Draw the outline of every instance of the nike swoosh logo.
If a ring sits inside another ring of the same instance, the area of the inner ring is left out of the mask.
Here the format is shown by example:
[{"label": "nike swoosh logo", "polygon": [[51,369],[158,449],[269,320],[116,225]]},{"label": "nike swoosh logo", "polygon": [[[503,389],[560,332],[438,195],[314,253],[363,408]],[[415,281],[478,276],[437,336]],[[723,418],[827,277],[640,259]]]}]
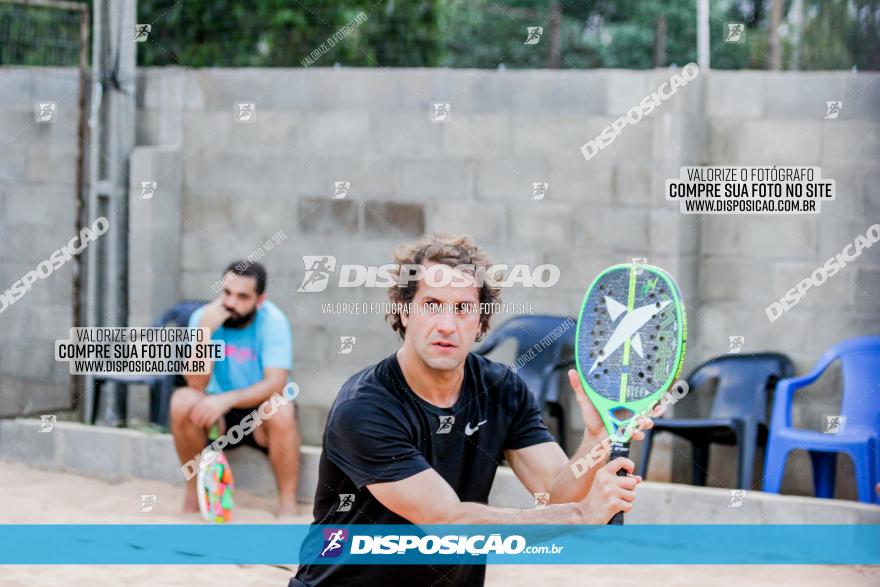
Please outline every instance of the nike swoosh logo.
[{"label": "nike swoosh logo", "polygon": [[482,421],[478,422],[474,428],[471,428],[469,423],[466,423],[465,429],[464,431],[465,435],[469,436],[475,433],[479,428],[481,426],[487,422],[487,419]]}]

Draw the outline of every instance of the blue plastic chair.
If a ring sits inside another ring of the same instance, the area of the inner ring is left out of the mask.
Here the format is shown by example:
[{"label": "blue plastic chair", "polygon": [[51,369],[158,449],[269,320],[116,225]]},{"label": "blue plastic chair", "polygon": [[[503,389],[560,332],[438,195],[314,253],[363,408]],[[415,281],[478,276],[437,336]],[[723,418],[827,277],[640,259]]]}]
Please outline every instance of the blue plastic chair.
[{"label": "blue plastic chair", "polygon": [[[834,346],[824,353],[811,374],[800,377],[780,381],[777,388],[766,455],[763,491],[778,493],[781,485],[786,460],[790,451],[800,449],[809,451],[813,468],[815,493],[817,497],[832,498],[834,491],[837,453],[843,452],[853,460],[859,501],[869,503],[878,501],[874,489],[880,470],[880,457],[878,441],[880,434],[880,336],[869,336],[847,340]],[[844,388],[840,416],[846,417],[840,433],[830,434],[791,427],[791,406],[794,392],[816,381],[835,360],[841,361]]]},{"label": "blue plastic chair", "polygon": [[[127,418],[127,385],[147,385],[150,390],[150,421],[162,427],[167,428],[170,409],[170,399],[175,388],[184,384],[180,375],[168,375],[148,376],[134,375],[130,376],[120,375],[103,375],[94,377],[94,385],[93,404],[91,408],[91,424],[95,423],[100,397],[104,383],[118,383],[115,400],[121,424],[124,424]],[[179,327],[186,327],[193,312],[208,302],[201,300],[186,300],[176,304],[165,312],[152,326],[157,327],[172,326]]]},{"label": "blue plastic chair", "polygon": [[[572,361],[576,329],[576,319],[562,316],[538,315],[526,315],[512,318],[490,332],[489,337],[474,352],[484,356],[506,341],[512,339],[516,340],[516,358],[523,357],[530,348],[535,347],[535,356],[524,363],[517,371],[540,406],[546,406],[550,416],[556,420],[557,440],[564,451],[566,447],[566,432],[565,415],[561,400],[559,371],[574,365]],[[555,341],[540,342],[559,326],[561,334]]]},{"label": "blue plastic chair", "polygon": [[737,487],[741,489],[751,489],[756,446],[766,441],[768,394],[778,380],[795,374],[791,358],[779,353],[752,353],[748,354],[731,354],[711,359],[695,369],[687,379],[691,392],[712,379],[717,379],[717,388],[709,418],[661,419],[655,420],[653,430],[647,430],[638,474],[645,478],[651,451],[653,434],[657,432],[669,432],[689,441],[692,446],[692,485],[705,486],[709,455],[709,444],[738,445],[738,464]]}]

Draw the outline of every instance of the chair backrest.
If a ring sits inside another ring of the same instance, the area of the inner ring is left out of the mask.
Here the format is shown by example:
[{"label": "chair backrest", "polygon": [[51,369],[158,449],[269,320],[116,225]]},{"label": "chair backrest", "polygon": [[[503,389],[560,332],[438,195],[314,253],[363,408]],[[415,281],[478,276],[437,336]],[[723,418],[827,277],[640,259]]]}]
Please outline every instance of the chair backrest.
[{"label": "chair backrest", "polygon": [[715,397],[711,410],[710,418],[738,418],[766,425],[768,393],[779,379],[794,376],[794,365],[790,358],[781,353],[752,353],[748,354],[731,354],[711,359],[695,369],[687,379],[690,389],[694,389],[710,379],[718,379]]},{"label": "chair backrest", "polygon": [[[516,356],[521,365],[515,363],[516,372],[522,377],[533,395],[542,402],[545,398],[541,397],[547,367],[569,358],[573,355],[576,320],[565,316],[537,315],[526,315],[512,318],[491,331],[489,336],[475,352],[479,354],[486,354],[509,339],[516,340]],[[552,340],[554,329],[560,335]],[[526,354],[534,346],[534,355]]]},{"label": "chair backrest", "polygon": [[187,327],[191,316],[198,308],[207,303],[207,301],[201,300],[184,300],[176,304],[164,312],[154,325],[158,327],[165,326],[170,326]]},{"label": "chair backrest", "polygon": [[845,426],[849,429],[856,427],[866,427],[880,432],[880,336],[867,336],[846,340],[830,348],[821,359],[822,363],[840,360],[843,379],[843,396],[840,414],[846,417]]},{"label": "chair backrest", "polygon": [[[191,315],[200,307],[208,302],[204,300],[184,300],[176,304],[164,312],[153,326],[160,327],[169,326],[184,327],[188,326]],[[166,389],[165,393],[170,397],[170,393],[174,388],[182,386],[187,383],[181,374],[165,375],[160,380],[158,384]],[[168,425],[168,406],[164,405],[160,408],[157,403],[155,410],[159,413],[156,417],[157,423],[164,426]]]}]

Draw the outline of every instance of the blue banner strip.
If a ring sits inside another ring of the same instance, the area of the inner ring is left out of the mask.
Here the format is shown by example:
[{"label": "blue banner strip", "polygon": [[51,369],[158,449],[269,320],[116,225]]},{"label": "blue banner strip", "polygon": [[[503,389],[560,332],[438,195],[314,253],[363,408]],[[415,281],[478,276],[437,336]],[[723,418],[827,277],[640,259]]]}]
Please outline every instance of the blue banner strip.
[{"label": "blue banner strip", "polygon": [[514,525],[375,526],[243,525],[142,525],[0,525],[0,564],[349,564],[796,564],[880,564],[880,525],[656,525],[592,526]]}]

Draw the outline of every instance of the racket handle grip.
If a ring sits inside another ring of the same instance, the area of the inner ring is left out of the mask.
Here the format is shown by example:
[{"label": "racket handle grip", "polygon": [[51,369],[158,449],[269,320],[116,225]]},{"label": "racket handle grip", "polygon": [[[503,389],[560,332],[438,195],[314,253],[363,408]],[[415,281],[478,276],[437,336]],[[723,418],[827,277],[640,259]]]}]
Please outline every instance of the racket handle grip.
[{"label": "racket handle grip", "polygon": [[[629,457],[630,448],[628,443],[618,443],[616,442],[612,444],[611,453],[609,459],[610,462],[619,457]],[[608,525],[624,525],[624,513],[620,510],[609,520]],[[628,472],[624,469],[619,469],[616,476],[627,476]]]}]

